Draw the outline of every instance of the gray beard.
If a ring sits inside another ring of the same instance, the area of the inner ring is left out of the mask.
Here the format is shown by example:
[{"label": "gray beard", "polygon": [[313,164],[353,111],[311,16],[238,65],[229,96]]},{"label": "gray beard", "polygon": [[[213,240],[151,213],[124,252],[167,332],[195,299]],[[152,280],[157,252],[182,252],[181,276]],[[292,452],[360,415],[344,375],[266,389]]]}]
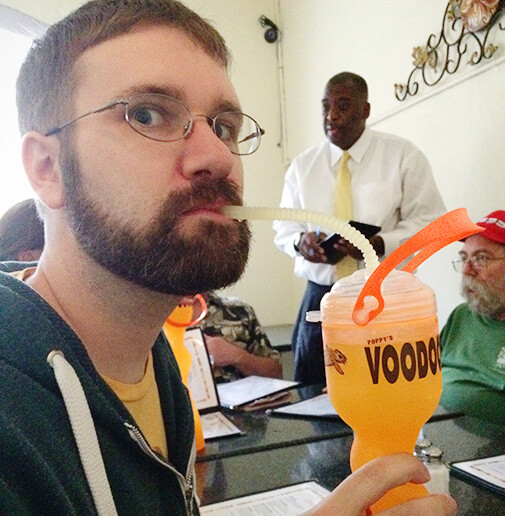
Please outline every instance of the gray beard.
[{"label": "gray beard", "polygon": [[[465,299],[470,309],[474,312],[481,315],[487,316],[494,319],[499,319],[505,312],[505,306],[498,296],[493,293],[487,286],[470,277],[464,276],[462,277],[461,294]],[[470,287],[473,291],[472,295],[469,293]]]}]

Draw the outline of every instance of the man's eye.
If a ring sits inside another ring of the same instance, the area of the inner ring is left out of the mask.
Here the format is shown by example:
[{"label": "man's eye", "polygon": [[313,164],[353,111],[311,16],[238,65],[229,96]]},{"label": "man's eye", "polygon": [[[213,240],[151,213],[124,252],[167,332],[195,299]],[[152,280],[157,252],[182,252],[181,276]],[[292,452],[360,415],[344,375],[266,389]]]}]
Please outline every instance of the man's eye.
[{"label": "man's eye", "polygon": [[225,122],[220,122],[215,124],[215,130],[216,134],[221,140],[226,141],[236,141],[238,132],[237,128],[233,125]]},{"label": "man's eye", "polygon": [[158,109],[154,108],[144,107],[137,107],[131,111],[130,115],[130,119],[136,122],[141,125],[148,126],[158,125],[163,123],[164,118]]}]

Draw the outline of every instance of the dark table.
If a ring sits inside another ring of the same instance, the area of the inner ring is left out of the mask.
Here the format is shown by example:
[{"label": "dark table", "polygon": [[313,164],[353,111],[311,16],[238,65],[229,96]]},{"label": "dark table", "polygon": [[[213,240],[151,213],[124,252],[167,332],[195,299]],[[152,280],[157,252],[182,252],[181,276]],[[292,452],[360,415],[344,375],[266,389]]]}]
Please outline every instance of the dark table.
[{"label": "dark table", "polygon": [[[337,437],[353,435],[350,427],[337,417],[329,418],[271,416],[263,411],[251,413],[223,410],[223,413],[238,427],[245,433],[241,435],[207,441],[204,451],[198,453],[197,462],[203,462],[211,460],[263,451],[330,439]],[[292,402],[306,399],[321,394],[323,385],[313,385],[292,389]],[[438,407],[431,420],[437,420],[455,417],[462,414],[460,412],[448,411],[442,407]]]},{"label": "dark table", "polygon": [[[340,437],[256,452],[197,463],[196,470],[200,496],[203,505],[234,497],[277,488],[299,482],[314,479],[331,490],[350,474],[349,465],[349,454],[352,441],[352,435],[344,435]],[[444,451],[444,458],[448,461],[458,461],[505,453],[505,429],[467,417],[460,417],[453,419],[436,421],[425,425],[425,435]],[[456,477],[451,474],[450,491],[460,506],[460,515],[477,516],[494,516],[505,515],[505,499],[489,490]]]},{"label": "dark table", "polygon": [[[223,413],[238,427],[245,433],[241,435],[207,441],[204,451],[198,453],[197,462],[202,462],[231,456],[240,455],[322,440],[352,434],[351,428],[338,418],[306,418],[269,416],[265,411],[252,412],[248,413],[223,409]],[[291,388],[292,402],[299,401],[322,393],[322,385]]]}]

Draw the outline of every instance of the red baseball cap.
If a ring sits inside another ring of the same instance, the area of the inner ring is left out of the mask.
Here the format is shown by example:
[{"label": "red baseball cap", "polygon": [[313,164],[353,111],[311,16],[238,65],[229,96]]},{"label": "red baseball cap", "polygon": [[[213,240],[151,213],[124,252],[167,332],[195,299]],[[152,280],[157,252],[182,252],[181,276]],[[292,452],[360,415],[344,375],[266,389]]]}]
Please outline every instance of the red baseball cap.
[{"label": "red baseball cap", "polygon": [[491,213],[476,223],[479,226],[483,227],[484,231],[478,234],[490,240],[497,242],[501,244],[505,244],[505,210],[499,210]]}]

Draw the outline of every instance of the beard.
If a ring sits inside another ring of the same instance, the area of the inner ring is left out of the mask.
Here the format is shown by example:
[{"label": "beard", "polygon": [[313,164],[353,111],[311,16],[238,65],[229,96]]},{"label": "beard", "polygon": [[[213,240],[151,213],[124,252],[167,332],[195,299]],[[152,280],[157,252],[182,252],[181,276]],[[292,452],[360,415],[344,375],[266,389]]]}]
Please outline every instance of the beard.
[{"label": "beard", "polygon": [[469,307],[473,312],[496,319],[500,317],[505,311],[505,306],[500,298],[487,286],[471,277],[463,276],[462,279],[461,290],[461,294],[465,299]]},{"label": "beard", "polygon": [[160,293],[175,295],[190,295],[222,288],[236,282],[242,275],[248,260],[251,235],[247,222],[230,221],[222,224],[212,220],[201,220],[197,231],[187,231],[185,236],[178,226],[180,214],[196,206],[222,199],[228,204],[237,205],[242,204],[238,188],[233,183],[221,178],[194,182],[190,188],[170,193],[155,216],[147,227],[138,230],[133,223],[125,223],[118,215],[104,209],[87,194],[83,185],[78,162],[71,150],[63,159],[64,168],[65,206],[68,221],[77,241],[88,256],[111,273],[135,284]]}]

